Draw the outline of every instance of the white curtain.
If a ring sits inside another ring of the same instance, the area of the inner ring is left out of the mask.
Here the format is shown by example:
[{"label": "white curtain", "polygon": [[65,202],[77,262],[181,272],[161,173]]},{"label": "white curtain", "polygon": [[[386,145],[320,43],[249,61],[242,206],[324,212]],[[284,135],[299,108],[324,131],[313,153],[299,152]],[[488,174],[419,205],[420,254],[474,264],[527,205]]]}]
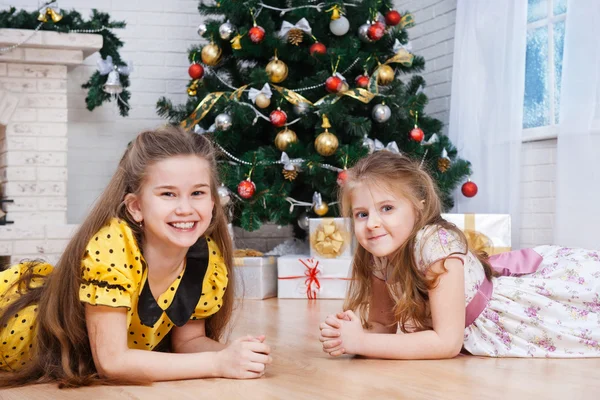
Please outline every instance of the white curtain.
[{"label": "white curtain", "polygon": [[600,250],[600,62],[600,2],[596,0],[575,0],[568,2],[564,48],[560,108],[560,121],[557,150],[556,201],[555,244]]},{"label": "white curtain", "polygon": [[449,137],[457,148],[461,157],[471,162],[474,174],[470,177],[480,189],[474,198],[466,198],[457,190],[454,212],[463,213],[496,213],[511,214],[513,248],[519,248],[520,208],[520,165],[525,69],[527,12],[527,0],[498,1],[494,0],[458,0],[455,39],[449,129]]}]

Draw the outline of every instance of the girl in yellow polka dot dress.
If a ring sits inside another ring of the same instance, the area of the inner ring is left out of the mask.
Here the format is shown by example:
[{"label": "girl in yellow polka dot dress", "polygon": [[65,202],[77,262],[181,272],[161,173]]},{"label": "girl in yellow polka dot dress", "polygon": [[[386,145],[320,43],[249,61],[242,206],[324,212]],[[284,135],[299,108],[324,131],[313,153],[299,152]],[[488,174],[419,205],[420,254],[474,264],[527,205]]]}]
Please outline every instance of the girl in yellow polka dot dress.
[{"label": "girl in yellow polka dot dress", "polygon": [[207,138],[167,126],[159,130],[143,132],[128,147],[114,175],[92,211],[68,245],[56,268],[44,263],[24,262],[0,273],[0,387],[56,381],[63,386],[78,386],[105,383],[136,383],[209,377],[254,378],[262,376],[272,358],[264,336],[246,336],[227,344],[220,342],[232,314],[234,277],[231,272],[232,246],[224,213],[217,193],[218,181],[213,147]]}]

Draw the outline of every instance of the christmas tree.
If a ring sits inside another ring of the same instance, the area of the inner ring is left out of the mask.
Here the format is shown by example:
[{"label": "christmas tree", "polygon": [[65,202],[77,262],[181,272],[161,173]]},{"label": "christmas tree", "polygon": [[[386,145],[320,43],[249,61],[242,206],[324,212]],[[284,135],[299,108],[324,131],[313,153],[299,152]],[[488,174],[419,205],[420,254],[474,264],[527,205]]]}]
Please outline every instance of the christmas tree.
[{"label": "christmas tree", "polygon": [[[211,17],[197,29],[206,42],[190,49],[188,102],[174,106],[166,97],[158,100],[157,109],[160,115],[200,134],[209,134],[223,153],[220,175],[225,185],[218,190],[221,198],[230,202],[234,224],[250,231],[258,229],[263,222],[299,225],[306,229],[308,216],[336,216],[339,208],[334,206],[339,184],[343,184],[345,170],[371,151],[394,151],[420,160],[439,185],[445,208],[453,207],[452,191],[470,172],[470,163],[458,158],[456,150],[443,133],[441,121],[425,116],[424,109],[427,99],[424,79],[416,74],[424,68],[424,58],[412,54],[406,29],[415,23],[409,13],[394,11],[390,0],[368,0],[349,2],[317,2],[309,0],[223,0],[211,5],[200,2],[199,13]],[[464,195],[473,195],[474,184],[469,181],[463,189]]]}]

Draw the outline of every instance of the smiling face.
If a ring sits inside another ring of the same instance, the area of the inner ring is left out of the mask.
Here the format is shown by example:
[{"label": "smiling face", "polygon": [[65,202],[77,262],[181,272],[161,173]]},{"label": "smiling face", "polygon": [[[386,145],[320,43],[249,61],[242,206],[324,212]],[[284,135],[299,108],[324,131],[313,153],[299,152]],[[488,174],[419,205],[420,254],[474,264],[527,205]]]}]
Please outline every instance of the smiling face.
[{"label": "smiling face", "polygon": [[129,211],[137,222],[143,222],[143,232],[148,243],[158,243],[165,248],[182,249],[191,247],[204,233],[210,225],[214,206],[213,195],[211,191],[211,175],[209,163],[203,158],[193,155],[172,157],[155,163],[147,168],[144,181],[138,194],[128,194],[125,201]]},{"label": "smiling face", "polygon": [[382,185],[370,184],[361,181],[353,189],[351,193],[351,204],[355,235],[362,247],[374,256],[379,257],[388,256],[400,248],[408,239],[414,227],[416,218],[414,206],[408,199],[393,192]]}]

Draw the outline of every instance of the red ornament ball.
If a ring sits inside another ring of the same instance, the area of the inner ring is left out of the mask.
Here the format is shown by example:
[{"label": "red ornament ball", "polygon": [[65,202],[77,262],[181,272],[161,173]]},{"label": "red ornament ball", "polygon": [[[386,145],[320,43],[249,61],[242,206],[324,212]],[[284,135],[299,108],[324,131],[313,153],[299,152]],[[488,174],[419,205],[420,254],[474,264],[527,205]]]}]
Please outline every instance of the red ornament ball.
[{"label": "red ornament ball", "polygon": [[340,186],[342,186],[345,182],[347,178],[347,170],[345,169],[338,173],[337,180],[337,184]]},{"label": "red ornament ball", "polygon": [[245,180],[240,182],[237,188],[238,193],[242,198],[246,199],[250,199],[254,194],[256,190],[256,185],[249,178]]},{"label": "red ornament ball", "polygon": [[326,54],[327,50],[326,46],[319,42],[316,42],[310,46],[309,53],[310,51],[311,56],[314,56],[314,54],[319,54],[323,55]]},{"label": "red ornament ball", "polygon": [[369,83],[370,78],[366,75],[359,75],[355,80],[357,86],[361,88],[367,88]]},{"label": "red ornament ball", "polygon": [[326,80],[325,85],[327,91],[332,93],[336,93],[343,89],[344,83],[342,79],[336,76],[331,76]]},{"label": "red ornament ball", "polygon": [[423,130],[417,127],[416,127],[411,130],[410,135],[411,139],[417,141],[417,142],[421,142],[424,138],[424,134]]},{"label": "red ornament ball", "polygon": [[249,36],[250,40],[254,43],[259,43],[263,40],[265,36],[265,29],[259,26],[253,26],[249,31]]},{"label": "red ornament ball", "polygon": [[461,189],[462,193],[464,196],[469,198],[473,197],[477,194],[478,190],[478,189],[477,185],[469,180],[463,184]]},{"label": "red ornament ball", "polygon": [[197,79],[201,79],[202,78],[204,74],[204,70],[203,66],[197,63],[192,63],[194,64],[191,64],[188,70],[188,72],[191,78],[195,80]]},{"label": "red ornament ball", "polygon": [[275,110],[270,113],[270,120],[272,124],[276,127],[280,127],[284,126],[287,121],[287,114],[279,109]]},{"label": "red ornament ball", "polygon": [[370,25],[367,31],[367,35],[371,40],[376,41],[380,39],[384,36],[385,32],[385,25],[381,22],[377,22],[371,25]]},{"label": "red ornament ball", "polygon": [[386,24],[390,26],[395,26],[399,24],[401,20],[401,15],[398,11],[394,10],[391,10],[386,13],[385,18]]}]

